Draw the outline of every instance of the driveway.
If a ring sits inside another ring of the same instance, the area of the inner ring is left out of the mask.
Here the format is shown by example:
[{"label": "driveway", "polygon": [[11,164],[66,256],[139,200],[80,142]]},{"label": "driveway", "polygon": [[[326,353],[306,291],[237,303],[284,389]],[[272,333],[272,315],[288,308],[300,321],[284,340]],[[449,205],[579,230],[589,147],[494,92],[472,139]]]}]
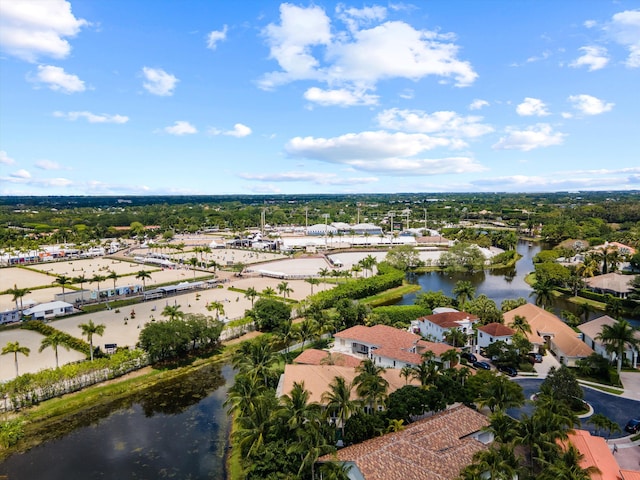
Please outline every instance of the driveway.
[{"label": "driveway", "polygon": [[620,378],[625,390],[623,396],[633,399],[640,400],[640,371],[636,370],[638,371],[633,372],[629,372],[621,371]]},{"label": "driveway", "polygon": [[[621,431],[611,435],[611,438],[618,438],[628,435],[624,431],[624,427],[630,418],[640,415],[640,400],[632,399],[610,394],[588,387],[584,387],[584,400],[588,402],[593,408],[594,413],[601,413],[619,425]],[[539,390],[542,379],[516,379],[515,381],[523,387],[525,399],[528,399]],[[528,404],[519,409],[509,409],[508,413],[517,418],[526,413],[530,415],[533,411],[533,404]],[[582,429],[590,431],[593,435],[594,430],[592,425],[588,424],[588,418],[581,419]]]}]

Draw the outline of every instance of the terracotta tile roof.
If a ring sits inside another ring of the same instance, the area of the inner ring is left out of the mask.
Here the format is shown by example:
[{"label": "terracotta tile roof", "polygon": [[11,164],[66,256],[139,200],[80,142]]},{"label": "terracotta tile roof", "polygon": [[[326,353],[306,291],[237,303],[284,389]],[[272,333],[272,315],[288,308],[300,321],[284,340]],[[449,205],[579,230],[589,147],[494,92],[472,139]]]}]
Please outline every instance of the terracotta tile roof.
[{"label": "terracotta tile roof", "polygon": [[[474,453],[487,448],[483,443],[469,436],[487,426],[489,422],[485,416],[464,406],[456,406],[434,416],[420,420],[408,426],[402,431],[381,436],[338,450],[337,460],[355,463],[366,480],[417,480],[421,479],[438,480],[454,479],[465,466],[471,463]],[[318,461],[333,461],[335,457],[327,454]]]},{"label": "terracotta tile roof", "polygon": [[[604,325],[613,326],[617,321],[611,317],[605,315],[585,323],[578,326],[578,329],[587,336],[593,339],[599,334],[600,334]],[[634,333],[635,338],[640,342],[640,330],[636,330]]]},{"label": "terracotta tile roof", "polygon": [[480,319],[478,317],[472,314],[465,312],[443,312],[422,317],[417,320],[422,321],[429,321],[443,328],[451,328],[459,326],[458,321],[464,320],[468,319],[472,321],[477,321]]},{"label": "terracotta tile roof", "polygon": [[437,342],[432,342],[424,340],[420,340],[417,344],[417,351],[422,354],[427,351],[430,351],[434,353],[436,358],[439,358],[446,352],[453,349],[459,352],[462,350],[445,343]]},{"label": "terracotta tile roof", "polygon": [[477,329],[487,334],[495,337],[510,336],[514,334],[515,330],[507,326],[500,323],[495,322],[483,326],[477,327]]},{"label": "terracotta tile roof", "polygon": [[621,469],[620,472],[621,475],[623,480],[640,480],[640,471],[633,470],[625,470]]},{"label": "terracotta tile roof", "polygon": [[312,349],[308,349],[303,351],[300,355],[293,360],[294,363],[312,365],[330,364],[355,368],[361,363],[361,360],[355,357],[337,352],[331,352],[331,356],[329,361],[329,352],[322,350]]},{"label": "terracotta tile roof", "polygon": [[[281,382],[280,394],[289,394],[293,387],[294,382],[300,383],[304,382],[304,388],[310,392],[309,402],[313,402],[322,403],[321,397],[323,393],[329,390],[329,385],[333,380],[337,376],[343,377],[347,383],[351,383],[358,373],[355,368],[330,365],[306,365],[292,364],[285,366],[285,370]],[[395,369],[387,368],[383,375],[389,384],[387,395],[408,384],[405,378],[400,376],[400,369]],[[420,385],[416,380],[408,379],[409,384]],[[354,388],[352,392],[352,398],[356,400],[357,396]]]},{"label": "terracotta tile roof", "polygon": [[421,336],[407,331],[384,325],[377,325],[370,327],[358,325],[342,331],[335,334],[334,337],[355,340],[374,345],[378,347],[385,347],[394,348],[398,350],[403,348],[406,349],[411,347],[421,340]]},{"label": "terracotta tile roof", "polygon": [[526,335],[532,343],[540,345],[545,343],[542,337],[546,334],[553,334],[553,342],[565,357],[587,357],[594,352],[591,348],[584,343],[578,336],[579,334],[553,314],[531,303],[528,303],[503,314],[505,323],[509,324],[513,322],[515,316],[521,316],[525,318],[531,327],[532,333]]},{"label": "terracotta tile roof", "polygon": [[[588,431],[576,429],[573,433],[568,433],[568,440],[583,456],[580,466],[584,469],[594,465],[599,469],[601,473],[592,473],[590,477],[594,480],[619,480],[619,466],[604,438],[596,436],[592,436]],[[566,449],[566,442],[562,442],[561,445]]]}]

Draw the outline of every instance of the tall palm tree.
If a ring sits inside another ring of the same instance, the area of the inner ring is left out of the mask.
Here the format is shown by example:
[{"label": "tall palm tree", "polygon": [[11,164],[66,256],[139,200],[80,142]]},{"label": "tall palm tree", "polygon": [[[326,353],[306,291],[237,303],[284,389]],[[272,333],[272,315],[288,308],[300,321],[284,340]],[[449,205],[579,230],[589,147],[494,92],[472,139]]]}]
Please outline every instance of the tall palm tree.
[{"label": "tall palm tree", "polygon": [[285,281],[281,281],[276,287],[279,293],[283,294],[283,298],[287,298],[292,291],[293,293],[293,289],[289,287],[289,283]]},{"label": "tall palm tree", "polygon": [[250,299],[251,303],[251,308],[253,308],[254,304],[255,298],[259,295],[257,291],[254,287],[249,287],[245,292],[245,293],[244,297]]},{"label": "tall palm tree", "polygon": [[594,307],[586,301],[581,303],[578,306],[577,312],[579,316],[584,316],[584,321],[585,323],[589,321],[589,315],[595,311]]},{"label": "tall palm tree", "polygon": [[553,291],[553,285],[549,281],[545,280],[538,280],[532,286],[533,290],[530,295],[531,296],[535,295],[535,304],[538,306],[543,308],[551,306],[553,303],[554,298]]},{"label": "tall palm tree", "polygon": [[519,315],[515,315],[513,321],[508,325],[515,331],[520,333],[524,336],[526,336],[526,333],[532,333],[531,327],[525,317]]},{"label": "tall palm tree", "polygon": [[61,332],[57,331],[42,339],[39,351],[40,352],[49,347],[53,349],[55,353],[56,369],[59,368],[58,348],[62,347],[69,351],[70,347],[68,343],[68,336]]},{"label": "tall palm tree", "polygon": [[194,257],[189,258],[185,263],[191,266],[191,267],[193,271],[193,277],[195,281],[196,273],[196,267],[198,264],[198,260],[196,256],[192,256]]},{"label": "tall palm tree", "polygon": [[455,286],[452,292],[454,295],[459,305],[463,305],[465,302],[473,300],[475,293],[475,288],[470,281],[465,281],[461,280],[461,281],[456,282]]},{"label": "tall palm tree", "polygon": [[83,284],[88,281],[88,280],[83,273],[73,279],[73,283],[79,283],[81,288],[81,303],[84,303],[84,291]]},{"label": "tall palm tree", "polygon": [[113,285],[114,293],[115,295],[116,287],[116,282],[118,278],[118,276],[116,272],[112,270],[108,273],[110,274],[105,277],[108,279],[112,279],[113,281]]},{"label": "tall palm tree", "polygon": [[306,341],[310,340],[316,337],[319,327],[316,321],[311,318],[306,318],[298,325],[297,334],[300,340],[302,340],[302,350],[304,348]]},{"label": "tall palm tree", "polygon": [[104,324],[95,325],[92,319],[91,319],[86,323],[78,325],[78,326],[82,331],[83,336],[86,336],[88,341],[90,345],[90,359],[92,362],[94,357],[93,338],[94,334],[101,336],[103,335],[106,327]]},{"label": "tall palm tree", "polygon": [[91,281],[93,284],[93,282],[97,283],[97,296],[98,302],[100,299],[100,282],[106,280],[106,276],[97,274],[92,277]]},{"label": "tall palm tree", "polygon": [[329,390],[323,393],[321,399],[326,404],[327,414],[333,414],[339,420],[342,437],[344,439],[346,421],[351,414],[355,413],[358,409],[357,402],[351,398],[351,393],[353,387],[351,383],[347,383],[343,377],[336,376],[329,385]]},{"label": "tall palm tree", "polygon": [[313,295],[314,292],[313,291],[314,285],[318,285],[320,282],[321,281],[317,278],[313,277],[308,277],[310,278],[306,278],[305,281],[310,284],[311,288],[311,293],[309,294]]},{"label": "tall palm tree", "polygon": [[222,302],[218,301],[211,301],[206,305],[206,309],[209,311],[215,312],[215,317],[219,322],[220,316],[225,314],[224,305]]},{"label": "tall palm tree", "polygon": [[371,359],[367,359],[360,364],[356,369],[358,375],[354,378],[353,382],[356,388],[356,393],[373,411],[377,410],[378,406],[383,402],[386,397],[389,383],[382,375],[387,369],[376,365]]},{"label": "tall palm tree", "polygon": [[330,271],[329,269],[325,267],[326,268],[321,268],[318,272],[319,275],[323,278],[325,278],[329,276],[330,275]]},{"label": "tall palm tree", "polygon": [[162,316],[167,317],[171,321],[182,319],[184,317],[184,313],[180,309],[181,306],[176,304],[177,305],[166,305],[161,313]]},{"label": "tall palm tree", "polygon": [[[27,288],[18,288],[15,283],[13,288],[7,290],[7,293],[12,295],[12,301],[14,301],[16,305],[16,309],[19,314],[19,319],[22,319],[23,304],[22,300],[24,296],[32,292]],[[18,306],[18,300],[20,300],[20,306]]]},{"label": "tall palm tree", "polygon": [[622,366],[622,360],[626,349],[630,348],[637,350],[640,346],[640,342],[635,337],[636,330],[626,320],[617,321],[612,325],[603,325],[601,332],[597,335],[595,339],[602,342],[609,353],[615,353],[617,361],[617,373],[620,374]]},{"label": "tall palm tree", "polygon": [[61,275],[56,278],[53,283],[61,286],[62,288],[63,299],[66,300],[65,293],[65,287],[70,284],[72,283],[72,279],[70,277],[63,275]]},{"label": "tall palm tree", "polygon": [[552,463],[544,468],[544,470],[538,478],[545,480],[588,480],[595,478],[595,474],[602,473],[596,466],[590,466],[583,468],[580,464],[584,457],[573,444],[569,443],[564,452]]},{"label": "tall palm tree", "polygon": [[29,348],[25,346],[21,346],[17,340],[16,342],[9,342],[2,350],[2,355],[13,353],[14,355],[14,359],[16,375],[16,379],[19,375],[18,362],[18,356],[17,358],[18,353],[22,354],[28,357],[30,352]]},{"label": "tall palm tree", "polygon": [[262,290],[262,295],[269,297],[273,296],[277,293],[276,292],[272,287],[267,287]]},{"label": "tall palm tree", "polygon": [[498,480],[511,480],[517,477],[519,467],[519,463],[514,451],[513,446],[508,444],[501,444],[497,446],[493,446],[486,450],[481,450],[474,455],[474,466],[476,466],[478,472],[481,472],[487,478]]},{"label": "tall palm tree", "polygon": [[146,280],[151,278],[151,273],[145,270],[141,270],[136,273],[136,274],[135,278],[143,281],[143,294],[146,289]]},{"label": "tall palm tree", "polygon": [[455,347],[463,346],[467,344],[467,335],[463,331],[456,328],[449,328],[444,335],[445,342]]}]

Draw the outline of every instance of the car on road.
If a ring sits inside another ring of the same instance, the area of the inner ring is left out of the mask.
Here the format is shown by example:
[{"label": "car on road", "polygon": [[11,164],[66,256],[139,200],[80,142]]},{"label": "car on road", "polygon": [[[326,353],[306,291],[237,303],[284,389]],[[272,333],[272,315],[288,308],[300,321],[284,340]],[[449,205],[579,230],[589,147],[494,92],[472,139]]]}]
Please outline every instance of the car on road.
[{"label": "car on road", "polygon": [[481,361],[476,361],[472,363],[472,366],[477,369],[491,370],[491,367],[487,362]]},{"label": "car on road", "polygon": [[633,418],[627,423],[624,430],[632,434],[640,432],[640,416]]},{"label": "car on road", "polygon": [[532,352],[528,354],[529,361],[533,364],[534,363],[542,363],[543,359],[542,354]]},{"label": "car on road", "polygon": [[498,368],[499,371],[504,373],[509,376],[514,377],[518,375],[517,369],[511,366],[500,365]]},{"label": "car on road", "polygon": [[477,361],[477,357],[472,353],[468,352],[464,352],[461,354],[461,358],[463,358],[469,361],[470,362],[475,362]]}]

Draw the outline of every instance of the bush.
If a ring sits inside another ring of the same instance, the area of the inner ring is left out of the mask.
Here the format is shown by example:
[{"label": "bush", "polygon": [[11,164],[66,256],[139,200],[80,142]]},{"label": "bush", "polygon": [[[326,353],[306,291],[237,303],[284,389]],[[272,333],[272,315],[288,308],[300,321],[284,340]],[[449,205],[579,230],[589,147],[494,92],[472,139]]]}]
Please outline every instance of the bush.
[{"label": "bush", "polygon": [[90,357],[90,346],[87,342],[60,331],[46,324],[39,320],[30,320],[22,324],[21,328],[29,330],[35,331],[46,337],[51,335],[56,332],[65,337],[64,344],[70,348],[86,355]]}]

